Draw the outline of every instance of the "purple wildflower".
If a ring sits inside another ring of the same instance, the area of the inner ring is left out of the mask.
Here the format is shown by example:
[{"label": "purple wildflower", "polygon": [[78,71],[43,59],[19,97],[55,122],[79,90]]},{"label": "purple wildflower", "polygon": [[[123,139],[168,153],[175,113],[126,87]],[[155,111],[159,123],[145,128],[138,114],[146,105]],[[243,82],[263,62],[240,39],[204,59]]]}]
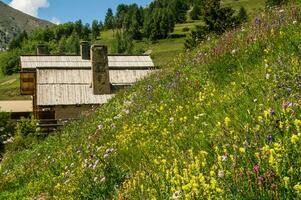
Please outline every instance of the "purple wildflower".
[{"label": "purple wildflower", "polygon": [[257,179],[259,185],[262,185],[263,184],[265,180],[263,176],[259,176]]},{"label": "purple wildflower", "polygon": [[261,23],[261,19],[258,17],[256,17],[254,21],[256,25],[260,25]]},{"label": "purple wildflower", "polygon": [[115,150],[112,148],[108,149],[106,151],[107,155],[108,154],[113,152]]},{"label": "purple wildflower", "polygon": [[285,109],[290,108],[288,107],[293,107],[294,105],[292,102],[286,101],[282,103],[282,107]]},{"label": "purple wildflower", "polygon": [[258,173],[260,169],[259,165],[254,165],[253,170],[254,173]]},{"label": "purple wildflower", "polygon": [[270,142],[268,143],[272,143],[273,139],[273,137],[274,136],[270,135],[266,137],[268,138],[266,139]]}]

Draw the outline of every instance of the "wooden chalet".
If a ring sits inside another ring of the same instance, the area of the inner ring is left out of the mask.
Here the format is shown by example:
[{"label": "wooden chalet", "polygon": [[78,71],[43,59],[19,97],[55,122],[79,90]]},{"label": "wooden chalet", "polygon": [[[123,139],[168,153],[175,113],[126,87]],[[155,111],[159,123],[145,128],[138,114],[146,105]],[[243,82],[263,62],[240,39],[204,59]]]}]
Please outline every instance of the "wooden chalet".
[{"label": "wooden chalet", "polygon": [[147,76],[156,69],[150,55],[131,56],[127,55],[107,55],[107,46],[95,45],[91,47],[85,42],[81,42],[81,55],[77,56],[69,55],[48,55],[46,46],[38,46],[37,51],[37,55],[27,55],[21,56],[21,70],[20,74],[21,86],[21,94],[26,95],[32,95],[33,99],[33,113],[36,119],[41,121],[54,120],[56,124],[62,124],[67,120],[79,118],[84,112],[88,112],[94,107],[107,102],[119,89],[130,86],[139,80]]}]

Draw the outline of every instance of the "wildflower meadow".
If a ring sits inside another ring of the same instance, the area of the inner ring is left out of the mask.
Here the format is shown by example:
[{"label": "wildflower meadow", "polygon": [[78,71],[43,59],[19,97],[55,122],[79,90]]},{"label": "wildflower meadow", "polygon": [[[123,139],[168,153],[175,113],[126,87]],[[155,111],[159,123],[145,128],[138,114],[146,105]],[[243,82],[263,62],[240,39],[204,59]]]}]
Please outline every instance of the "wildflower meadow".
[{"label": "wildflower meadow", "polygon": [[197,49],[178,56],[171,64],[131,88],[121,92],[107,104],[102,106],[90,116],[70,124],[60,132],[54,134],[45,141],[27,150],[6,154],[0,165],[0,199],[171,199],[301,199],[301,22],[301,9],[295,6],[289,6],[259,14],[253,21],[238,29],[226,33],[220,38],[214,36],[201,44]]}]

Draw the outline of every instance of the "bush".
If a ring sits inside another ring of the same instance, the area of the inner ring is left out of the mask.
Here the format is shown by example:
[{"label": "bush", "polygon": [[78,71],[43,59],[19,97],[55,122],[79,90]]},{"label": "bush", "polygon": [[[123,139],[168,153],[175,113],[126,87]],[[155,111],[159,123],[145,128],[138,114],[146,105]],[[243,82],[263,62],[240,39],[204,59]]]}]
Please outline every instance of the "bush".
[{"label": "bush", "polygon": [[289,1],[287,0],[266,0],[266,6],[268,7],[279,6],[287,3]]},{"label": "bush", "polygon": [[113,46],[114,52],[117,53],[124,53],[131,54],[133,51],[133,40],[130,35],[129,33],[121,31],[117,31],[115,35],[115,40]]},{"label": "bush", "polygon": [[0,154],[4,152],[4,145],[13,135],[15,127],[15,125],[10,119],[10,114],[8,113],[4,113],[0,112]]},{"label": "bush", "polygon": [[3,74],[8,75],[10,75],[19,71],[20,67],[20,61],[19,57],[21,53],[20,49],[15,49],[7,52],[1,53],[0,58],[0,66],[2,67],[1,69]]},{"label": "bush", "polygon": [[185,38],[186,36],[186,34],[171,34],[167,37],[170,38],[174,38],[172,39],[179,38]]},{"label": "bush", "polygon": [[185,27],[181,30],[184,32],[188,32],[190,29],[187,27]]},{"label": "bush", "polygon": [[14,141],[10,147],[9,150],[14,151],[26,149],[30,148],[32,145],[37,143],[38,141],[38,137],[40,134],[40,132],[37,126],[37,122],[33,117],[31,118],[21,118],[21,120],[17,123],[16,128],[15,136]]},{"label": "bush", "polygon": [[209,34],[209,30],[207,26],[196,26],[196,30],[192,30],[189,36],[186,40],[184,45],[185,47],[185,49],[192,49],[198,46],[199,43],[205,39],[206,39],[207,35]]},{"label": "bush", "polygon": [[237,16],[239,22],[242,23],[246,22],[248,19],[248,15],[246,9],[243,7],[241,7]]},{"label": "bush", "polygon": [[202,13],[201,12],[201,7],[199,5],[195,5],[194,7],[193,5],[193,8],[190,12],[189,14],[191,19],[194,20],[199,20]]}]

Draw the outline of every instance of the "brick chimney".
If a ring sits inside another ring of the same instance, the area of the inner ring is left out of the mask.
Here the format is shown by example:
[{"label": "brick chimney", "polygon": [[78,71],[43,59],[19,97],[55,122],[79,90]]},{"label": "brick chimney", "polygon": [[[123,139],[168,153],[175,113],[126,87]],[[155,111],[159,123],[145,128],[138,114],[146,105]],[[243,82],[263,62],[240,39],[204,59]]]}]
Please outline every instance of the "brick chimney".
[{"label": "brick chimney", "polygon": [[107,46],[99,45],[93,45],[91,48],[91,52],[92,72],[92,84],[94,96],[95,95],[109,94],[111,93],[111,89],[109,77],[108,56]]},{"label": "brick chimney", "polygon": [[46,45],[40,44],[41,45],[37,45],[37,55],[42,55],[40,56],[45,55],[49,55],[48,48]]},{"label": "brick chimney", "polygon": [[82,41],[80,44],[80,54],[83,60],[90,60],[90,46],[88,42],[86,41]]}]

